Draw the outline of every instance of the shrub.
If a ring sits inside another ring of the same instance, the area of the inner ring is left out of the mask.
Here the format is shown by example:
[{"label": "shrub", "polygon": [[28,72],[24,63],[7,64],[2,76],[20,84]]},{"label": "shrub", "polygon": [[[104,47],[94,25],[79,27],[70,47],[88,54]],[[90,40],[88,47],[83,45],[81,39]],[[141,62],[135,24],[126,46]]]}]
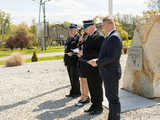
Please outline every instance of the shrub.
[{"label": "shrub", "polygon": [[14,39],[15,38],[11,37],[6,41],[6,47],[10,48],[12,51],[15,47],[14,44],[15,46],[15,42]]},{"label": "shrub", "polygon": [[10,48],[12,51],[14,48],[18,48],[22,49],[29,46],[29,39],[25,34],[21,33],[18,34],[13,37],[10,37],[6,42],[6,47]]},{"label": "shrub", "polygon": [[8,67],[19,66],[24,64],[24,60],[22,56],[21,57],[20,53],[13,53],[6,62],[6,67]]},{"label": "shrub", "polygon": [[37,62],[38,60],[38,58],[36,52],[34,50],[33,55],[31,59],[32,62]]},{"label": "shrub", "polygon": [[29,38],[24,34],[17,34],[15,37],[15,43],[16,41],[15,45],[16,43],[16,48],[19,48],[24,49],[22,48],[28,47],[29,43]]}]

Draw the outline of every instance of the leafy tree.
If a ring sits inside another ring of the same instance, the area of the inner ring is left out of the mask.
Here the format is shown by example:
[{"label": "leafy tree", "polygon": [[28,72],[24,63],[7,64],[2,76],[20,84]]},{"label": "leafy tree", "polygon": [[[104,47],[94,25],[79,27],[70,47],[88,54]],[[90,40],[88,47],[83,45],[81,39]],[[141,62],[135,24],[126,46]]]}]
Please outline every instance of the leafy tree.
[{"label": "leafy tree", "polygon": [[25,36],[25,37],[30,39],[29,42],[30,40],[28,47],[31,46],[29,47],[34,46],[35,46],[39,43],[36,42],[38,42],[37,38],[38,39],[36,34],[37,28],[37,26],[35,25],[29,26],[23,23],[22,24],[16,25],[11,25],[11,36],[14,37],[18,35],[22,35]]},{"label": "leafy tree", "polygon": [[96,22],[94,23],[98,23],[102,22],[102,21],[104,17],[100,16],[96,16],[92,19]]},{"label": "leafy tree", "polygon": [[[117,18],[115,17],[114,19],[117,30],[120,34],[120,36],[121,36],[123,40],[128,40],[128,32],[123,29],[123,25],[119,22]],[[101,23],[104,17],[100,16],[97,16],[92,19],[97,23],[99,24],[96,24],[96,26],[100,31],[101,26],[100,28],[100,23]]]},{"label": "leafy tree", "polygon": [[7,39],[9,38],[10,34],[10,26],[11,22],[10,15],[9,14],[4,12],[5,11],[0,10],[0,38],[1,42],[3,42]]},{"label": "leafy tree", "polygon": [[127,14],[123,15],[117,14],[117,18],[120,24],[121,22],[122,25],[124,30],[128,32],[128,37],[131,41],[133,39],[134,33],[136,26],[136,24],[140,22],[141,20],[140,21],[141,17],[139,16],[135,16]]},{"label": "leafy tree", "polygon": [[37,26],[34,19],[32,20],[32,24],[29,28],[30,38],[31,38],[30,45],[33,46],[38,46],[40,43],[40,41],[38,41],[37,30]]},{"label": "leafy tree", "polygon": [[149,10],[145,12],[144,13],[144,17],[146,17],[159,16],[160,14],[160,9],[156,10]]},{"label": "leafy tree", "polygon": [[65,23],[62,23],[63,26],[68,29],[70,25],[70,23],[66,21],[63,22]]},{"label": "leafy tree", "polygon": [[149,0],[147,3],[149,9],[154,10],[160,9],[160,0]]},{"label": "leafy tree", "polygon": [[30,30],[28,26],[25,24],[23,23],[21,24],[16,27],[16,31],[13,31],[13,32],[15,35],[20,34],[24,34],[28,36],[30,36]]},{"label": "leafy tree", "polygon": [[119,22],[117,18],[115,17],[114,19],[117,30],[120,34],[120,35],[123,40],[127,40],[128,42],[128,32],[123,29],[123,25]]}]

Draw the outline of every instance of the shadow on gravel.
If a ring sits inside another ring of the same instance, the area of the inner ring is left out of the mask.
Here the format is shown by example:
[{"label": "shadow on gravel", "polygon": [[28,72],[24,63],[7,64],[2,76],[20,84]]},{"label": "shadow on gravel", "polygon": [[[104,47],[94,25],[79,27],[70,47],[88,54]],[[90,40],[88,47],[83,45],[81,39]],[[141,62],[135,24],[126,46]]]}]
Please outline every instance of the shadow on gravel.
[{"label": "shadow on gravel", "polygon": [[59,100],[53,101],[47,101],[39,105],[38,104],[38,108],[33,110],[33,112],[37,112],[42,110],[51,109],[55,109],[60,108],[65,106],[66,104],[67,103],[73,99],[71,98],[64,98]]},{"label": "shadow on gravel", "polygon": [[[38,109],[34,109],[33,112],[36,112],[46,110],[51,110],[43,113],[42,113],[36,117],[37,119],[42,120],[57,120],[61,118],[62,119],[63,119],[68,116],[73,112],[74,112],[79,109],[82,109],[78,107],[77,107],[74,105],[60,109],[61,108],[65,106],[65,104],[72,100],[72,98],[66,98],[62,99],[54,101],[48,101],[43,103],[38,106]],[[68,119],[69,120],[90,120],[96,117],[97,116],[92,116],[87,114],[87,113],[82,112],[82,114],[80,114],[80,116],[73,117]],[[59,110],[56,110],[57,109]]]},{"label": "shadow on gravel", "polygon": [[75,105],[74,105],[67,107],[63,109],[50,111],[45,112],[37,116],[36,118],[40,120],[57,120],[61,118],[64,118],[71,114],[73,112],[74,112],[79,109],[79,107],[75,107]]},{"label": "shadow on gravel", "polygon": [[[36,117],[38,120],[56,120],[63,119],[68,116],[73,112],[74,112],[79,109],[81,108],[74,106],[76,105],[72,105],[72,106],[64,108],[64,109],[49,111],[45,112],[41,114]],[[90,120],[98,116],[96,115],[92,116],[87,114],[88,113],[83,113],[79,116],[75,117],[73,117],[66,120]]]},{"label": "shadow on gravel", "polygon": [[56,92],[62,89],[64,89],[70,87],[70,85],[66,85],[66,86],[61,87],[53,90],[51,91],[46,92],[42,94],[38,95],[34,97],[32,97],[28,99],[18,102],[13,104],[0,106],[0,112],[6,110],[14,108],[18,106],[23,105],[28,103],[32,100],[46,95],[49,94]]},{"label": "shadow on gravel", "polygon": [[14,108],[20,105],[23,105],[28,103],[28,101],[23,100],[25,101],[21,101],[14,104],[8,105],[0,106],[0,112],[6,110]]},{"label": "shadow on gravel", "polygon": [[96,115],[92,116],[87,114],[81,114],[81,115],[73,118],[67,119],[70,120],[90,120],[98,116]]}]

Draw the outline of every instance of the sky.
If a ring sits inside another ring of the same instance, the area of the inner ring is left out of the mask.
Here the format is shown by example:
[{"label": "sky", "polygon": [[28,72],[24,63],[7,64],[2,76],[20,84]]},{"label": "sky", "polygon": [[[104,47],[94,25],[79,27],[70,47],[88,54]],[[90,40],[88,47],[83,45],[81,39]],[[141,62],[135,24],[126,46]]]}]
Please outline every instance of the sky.
[{"label": "sky", "polygon": [[[46,3],[46,18],[49,23],[61,23],[65,21],[68,21],[74,23],[81,24],[83,20],[86,20],[91,19],[95,16],[107,16],[108,14],[108,0],[50,0],[52,1]],[[23,22],[29,25],[31,25],[33,19],[35,19],[37,23],[38,21],[39,3],[37,3],[41,0],[34,0],[36,1],[28,0],[1,0],[0,9],[10,14],[11,15],[12,23],[15,24],[19,24]],[[146,7],[147,5],[145,4],[147,0],[140,0],[134,1],[136,0],[113,0],[113,13],[116,14],[118,13],[123,14],[141,15],[147,8]]]}]

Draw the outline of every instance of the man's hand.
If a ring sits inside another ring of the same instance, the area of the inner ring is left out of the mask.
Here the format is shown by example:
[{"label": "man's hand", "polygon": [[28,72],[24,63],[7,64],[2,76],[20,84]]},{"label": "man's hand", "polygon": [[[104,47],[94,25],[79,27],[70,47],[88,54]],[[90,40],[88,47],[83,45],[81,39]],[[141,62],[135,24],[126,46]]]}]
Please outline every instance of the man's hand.
[{"label": "man's hand", "polygon": [[79,42],[82,43],[83,43],[84,39],[82,35],[79,39]]},{"label": "man's hand", "polygon": [[67,53],[67,55],[71,57],[73,54],[74,53],[71,52]]},{"label": "man's hand", "polygon": [[83,50],[79,51],[78,55],[77,55],[79,58],[83,56],[83,51],[81,51]]},{"label": "man's hand", "polygon": [[99,59],[91,59],[93,60],[89,60],[87,63],[94,67],[97,67],[97,63],[95,62]]}]

